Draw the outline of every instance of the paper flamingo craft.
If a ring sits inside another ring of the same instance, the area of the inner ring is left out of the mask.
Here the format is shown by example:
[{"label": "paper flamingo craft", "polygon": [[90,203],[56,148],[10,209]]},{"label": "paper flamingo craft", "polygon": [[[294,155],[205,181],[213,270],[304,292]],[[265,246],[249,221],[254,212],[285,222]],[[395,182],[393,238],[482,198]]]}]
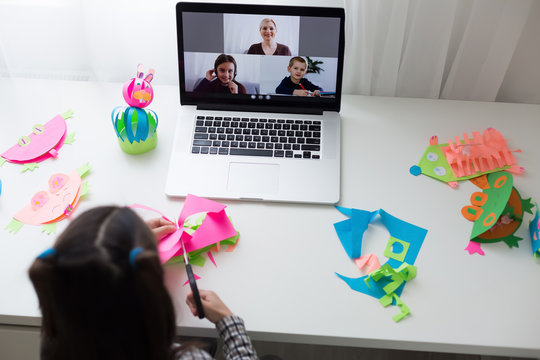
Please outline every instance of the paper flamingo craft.
[{"label": "paper flamingo craft", "polygon": [[[524,168],[516,165],[516,161],[505,140],[499,131],[493,128],[487,128],[483,134],[473,131],[473,139],[469,138],[467,134],[463,134],[463,141],[456,137],[454,143],[451,141],[446,144],[438,144],[438,136],[433,136],[418,165],[410,167],[410,173],[416,176],[423,174],[447,183],[455,189],[458,181],[474,178],[485,174],[504,170],[517,174],[524,173]],[[522,150],[515,150],[516,153]]]},{"label": "paper flamingo craft", "polygon": [[[410,310],[399,297],[407,281],[414,279],[416,275],[417,269],[414,264],[427,233],[424,229],[394,217],[381,209],[371,212],[363,210],[335,206],[338,210],[350,218],[334,224],[336,232],[348,256],[361,268],[367,265],[369,274],[358,278],[351,278],[335,273],[352,289],[377,298],[384,307],[394,303],[400,308],[400,312],[392,318],[397,322],[409,315]],[[391,236],[383,254],[389,258],[386,263],[377,268],[379,262],[373,254],[362,256],[361,252],[363,236],[369,225],[378,215]]]},{"label": "paper flamingo craft", "polygon": [[140,154],[146,152],[155,148],[157,144],[157,135],[156,131],[158,123],[158,118],[156,113],[150,109],[143,109],[151,103],[153,99],[153,89],[150,83],[153,79],[155,73],[155,69],[150,69],[148,74],[144,77],[143,66],[139,64],[137,70],[137,76],[124,84],[123,91],[123,96],[129,107],[119,106],[113,109],[111,116],[114,129],[117,135],[120,146],[123,151],[129,154]]},{"label": "paper flamingo craft", "polygon": [[[226,206],[220,203],[193,195],[189,194],[186,198],[185,202],[177,223],[177,231],[160,240],[158,247],[161,262],[170,264],[184,261],[183,256],[183,252],[181,238],[185,245],[190,264],[200,266],[204,266],[206,259],[201,255],[206,252],[210,260],[216,265],[212,252],[219,252],[223,246],[227,246],[227,252],[233,251],[239,239],[239,234],[232,224],[225,211]],[[158,211],[143,205],[135,204],[130,207],[145,209],[156,212],[162,216],[166,220],[171,221],[164,215]],[[198,214],[202,214],[195,220],[190,220],[193,216]]]},{"label": "paper flamingo craft", "polygon": [[474,222],[469,244],[466,249],[470,254],[479,253],[481,256],[485,254],[481,247],[481,243],[492,243],[502,241],[506,243],[510,248],[515,247],[519,247],[518,242],[523,239],[514,235],[523,221],[523,217],[525,212],[532,214],[532,208],[531,199],[522,199],[518,191],[513,185],[513,177],[511,173],[504,172],[491,173],[475,179],[470,180],[482,190],[482,192],[474,192],[470,197],[471,205],[463,206],[461,213],[466,219]]},{"label": "paper flamingo craft", "polygon": [[29,204],[15,214],[10,223],[4,228],[10,232],[16,233],[21,229],[24,224],[43,226],[42,231],[47,233],[48,235],[56,232],[56,223],[70,216],[79,204],[80,199],[88,193],[89,186],[87,182],[83,182],[82,179],[90,170],[90,166],[87,164],[68,174],[58,173],[51,176],[48,182],[48,190],[40,191],[35,194],[31,199]]},{"label": "paper flamingo craft", "polygon": [[33,170],[38,167],[37,163],[45,160],[49,158],[57,158],[59,151],[64,144],[72,144],[75,139],[75,133],[67,135],[67,125],[65,120],[73,117],[73,112],[69,110],[63,114],[56,116],[44,124],[35,124],[31,133],[27,136],[22,136],[17,143],[0,155],[0,166],[4,164],[6,161],[18,164],[24,164],[22,171]]}]

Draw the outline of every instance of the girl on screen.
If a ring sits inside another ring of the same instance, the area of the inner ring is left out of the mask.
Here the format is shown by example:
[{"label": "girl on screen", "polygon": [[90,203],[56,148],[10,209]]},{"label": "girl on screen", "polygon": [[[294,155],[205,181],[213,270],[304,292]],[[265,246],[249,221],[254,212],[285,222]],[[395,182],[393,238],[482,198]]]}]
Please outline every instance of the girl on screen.
[{"label": "girl on screen", "polygon": [[266,55],[277,55],[290,56],[291,54],[289,47],[283,44],[278,43],[274,40],[277,32],[277,28],[276,24],[274,20],[270,18],[266,18],[261,21],[260,25],[259,30],[262,40],[260,43],[252,44],[248,50],[247,54]]},{"label": "girl on screen", "polygon": [[219,93],[242,94],[247,94],[246,88],[242,84],[235,80],[237,73],[237,65],[233,56],[225,54],[221,54],[215,59],[214,68],[207,71],[205,76],[194,89],[194,92],[205,93]]}]

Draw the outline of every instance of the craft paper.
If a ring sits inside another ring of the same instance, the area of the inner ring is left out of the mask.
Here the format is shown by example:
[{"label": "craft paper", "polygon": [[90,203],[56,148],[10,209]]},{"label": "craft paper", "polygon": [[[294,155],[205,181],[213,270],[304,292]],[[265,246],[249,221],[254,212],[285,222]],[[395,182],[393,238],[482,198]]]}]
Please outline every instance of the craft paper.
[{"label": "craft paper", "polygon": [[71,215],[79,203],[81,197],[87,194],[88,186],[83,184],[81,177],[84,177],[90,170],[90,166],[87,164],[77,170],[67,174],[60,173],[54,174],[49,178],[48,185],[48,189],[36,192],[32,197],[28,205],[17,212],[10,223],[6,228],[10,231],[16,233],[22,226],[22,224],[39,225],[44,225],[43,231],[49,234],[55,232],[56,228],[55,223]]},{"label": "craft paper", "polygon": [[485,255],[481,248],[481,243],[490,243],[502,241],[506,243],[509,247],[519,247],[518,242],[521,238],[514,235],[514,234],[522,223],[524,212],[532,213],[531,209],[532,205],[529,199],[522,200],[520,194],[513,185],[513,178],[511,174],[506,172],[489,173],[481,177],[473,182],[482,189],[482,192],[476,192],[471,195],[471,205],[464,206],[461,211],[464,217],[469,220],[474,222],[473,229],[470,237],[471,241],[465,250],[472,254],[477,253]]},{"label": "craft paper", "polygon": [[[182,256],[184,251],[182,248],[182,240],[191,263],[196,265],[194,259],[205,252],[211,251],[212,248],[223,245],[233,246],[237,243],[239,236],[225,212],[226,206],[220,203],[193,195],[189,194],[186,198],[185,202],[177,223],[177,230],[161,239],[158,245],[159,255],[162,263],[167,263],[173,258]],[[205,213],[205,215],[200,217],[194,224],[188,224],[187,219],[199,213]],[[161,212],[142,205],[135,204],[130,207],[137,207],[157,212],[164,218],[169,221]],[[178,259],[171,262],[181,262]],[[211,261],[215,264],[212,256]]]},{"label": "craft paper", "polygon": [[374,254],[367,254],[369,255],[361,256],[357,259],[353,259],[358,268],[361,270],[365,267],[367,273],[370,273],[375,270],[381,267],[380,263],[377,256]]},{"label": "craft paper", "polygon": [[[373,271],[368,275],[357,278],[350,278],[337,273],[335,274],[348,284],[351,289],[361,292],[379,299],[392,293],[399,297],[407,280],[399,281],[398,277],[402,279],[414,278],[400,275],[386,276],[381,276],[391,271],[401,271],[408,274],[417,257],[426,235],[427,230],[401,220],[380,209],[372,212],[362,210],[335,206],[338,210],[350,218],[334,224],[336,232],[348,256],[353,260],[361,257],[362,238],[369,224],[378,215],[390,234],[391,250],[393,256],[389,258],[387,262],[378,269]],[[401,248],[393,248],[394,243],[400,244]],[[377,280],[368,285],[370,278]],[[392,301],[397,304],[396,298],[392,297]]]},{"label": "craft paper", "polygon": [[423,174],[447,183],[453,187],[457,187],[457,181],[465,180],[493,172],[504,170],[517,174],[522,173],[525,169],[516,165],[516,161],[505,140],[500,132],[493,128],[487,128],[483,134],[473,131],[473,138],[469,138],[467,134],[463,134],[463,140],[456,136],[455,143],[451,141],[445,144],[438,144],[438,136],[432,136],[430,143],[418,165],[414,165],[410,170],[411,174],[416,175]]},{"label": "craft paper", "polygon": [[532,251],[534,255],[535,259],[539,256],[540,256],[540,220],[538,206],[539,205],[535,204],[536,208],[533,220],[530,222],[529,226],[529,230],[531,239],[532,247]]},{"label": "craft paper", "polygon": [[[74,140],[74,134],[66,135],[67,127],[65,120],[74,116],[71,110],[61,115],[57,115],[52,119],[43,125],[37,124],[33,126],[33,131],[27,136],[21,137],[17,143],[0,155],[9,162],[22,164],[29,163],[35,163],[40,162],[51,157],[58,158],[58,152],[64,143],[71,144]],[[24,169],[33,170],[37,165],[32,165]],[[68,140],[66,143],[66,136]]]}]

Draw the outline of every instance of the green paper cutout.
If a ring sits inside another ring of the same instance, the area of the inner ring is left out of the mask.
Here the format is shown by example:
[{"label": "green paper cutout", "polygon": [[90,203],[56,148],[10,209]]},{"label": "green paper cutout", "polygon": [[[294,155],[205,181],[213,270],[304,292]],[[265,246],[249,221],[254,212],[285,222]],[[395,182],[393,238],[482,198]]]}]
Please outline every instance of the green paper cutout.
[{"label": "green paper cutout", "polygon": [[82,182],[80,190],[80,197],[83,197],[87,195],[89,191],[90,186],[88,182],[87,181],[83,181],[85,182]]},{"label": "green paper cutout", "polygon": [[0,158],[0,167],[3,166],[6,161],[6,159],[2,158]]},{"label": "green paper cutout", "polygon": [[[483,211],[481,215],[474,223],[470,239],[473,239],[489,230],[496,222],[505,208],[513,187],[513,179],[512,175],[506,172],[489,173],[487,176],[489,187],[488,189],[484,189],[483,192],[488,195],[488,199],[482,207]],[[502,180],[505,176],[506,181]]]},{"label": "green paper cutout", "polygon": [[15,219],[12,219],[5,228],[8,232],[16,234],[24,225],[25,224]]},{"label": "green paper cutout", "polygon": [[395,315],[393,319],[396,323],[400,321],[407,316],[410,315],[410,310],[402,300],[395,294],[393,294],[396,301],[396,305],[400,308],[400,313]]},{"label": "green paper cutout", "polygon": [[122,150],[126,153],[132,155],[136,155],[144,153],[149,151],[153,149],[157,146],[157,131],[152,136],[143,141],[135,141],[131,143],[126,139],[125,141],[118,137],[119,144]]},{"label": "green paper cutout", "polygon": [[53,223],[43,224],[41,233],[42,232],[44,232],[48,235],[55,234],[56,232],[57,227],[57,223],[55,222]]},{"label": "green paper cutout", "polygon": [[32,171],[40,166],[37,165],[37,163],[26,163],[26,165],[25,163],[21,172],[23,173],[29,170]]},{"label": "green paper cutout", "polygon": [[199,255],[192,258],[190,257],[189,259],[189,263],[196,266],[203,267],[206,261],[206,257],[205,259],[200,253]]},{"label": "green paper cutout", "polygon": [[515,236],[513,235],[514,234],[510,235],[501,239],[504,242],[511,248],[514,247],[519,248],[519,246],[518,241],[523,240],[522,238]]},{"label": "green paper cutout", "polygon": [[72,145],[75,140],[75,137],[76,133],[74,132],[70,134],[67,134],[64,141],[64,144]]},{"label": "green paper cutout", "polygon": [[[408,242],[392,237],[391,236],[386,247],[384,251],[384,255],[387,257],[394,259],[400,262],[403,262],[407,254],[410,245]],[[403,249],[400,253],[395,253],[393,250],[393,246],[396,242],[402,245]]]},{"label": "green paper cutout", "polygon": [[61,114],[62,118],[67,119],[72,118],[74,114],[73,110],[70,109],[65,112],[66,113]]},{"label": "green paper cutout", "polygon": [[89,163],[86,163],[86,164],[77,169],[77,171],[81,177],[83,177],[87,175],[91,170],[91,165],[90,167]]}]

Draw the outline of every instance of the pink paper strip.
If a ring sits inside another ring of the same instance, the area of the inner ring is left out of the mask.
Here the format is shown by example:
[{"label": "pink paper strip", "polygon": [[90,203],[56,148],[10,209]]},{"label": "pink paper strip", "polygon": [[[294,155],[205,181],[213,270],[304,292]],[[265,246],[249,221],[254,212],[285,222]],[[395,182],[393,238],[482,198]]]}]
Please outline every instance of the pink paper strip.
[{"label": "pink paper strip", "polygon": [[217,266],[217,265],[213,256],[211,252],[212,251],[208,251],[208,257],[214,265],[216,268]]},{"label": "pink paper strip", "polygon": [[[199,280],[200,278],[198,275],[194,274],[194,276],[195,280]],[[184,286],[188,284],[189,283],[189,279],[182,285]]]}]

